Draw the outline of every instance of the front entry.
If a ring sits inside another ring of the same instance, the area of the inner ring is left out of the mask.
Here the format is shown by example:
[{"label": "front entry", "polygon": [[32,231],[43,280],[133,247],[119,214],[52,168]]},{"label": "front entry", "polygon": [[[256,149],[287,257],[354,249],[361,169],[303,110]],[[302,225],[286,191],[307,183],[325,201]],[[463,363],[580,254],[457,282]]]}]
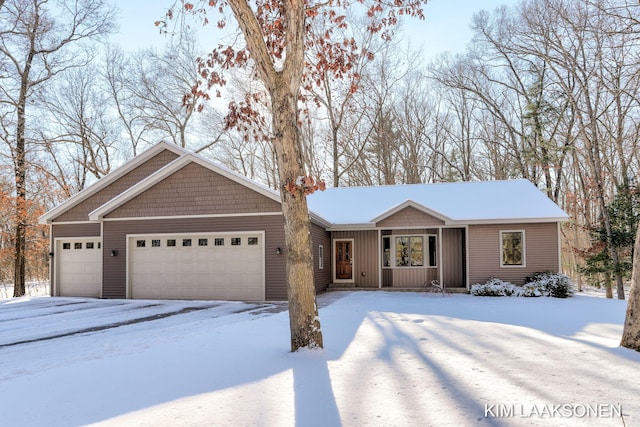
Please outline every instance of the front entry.
[{"label": "front entry", "polygon": [[336,281],[353,281],[353,275],[352,273],[353,269],[353,240],[336,240],[334,244],[335,246],[334,250],[335,258],[335,277]]}]

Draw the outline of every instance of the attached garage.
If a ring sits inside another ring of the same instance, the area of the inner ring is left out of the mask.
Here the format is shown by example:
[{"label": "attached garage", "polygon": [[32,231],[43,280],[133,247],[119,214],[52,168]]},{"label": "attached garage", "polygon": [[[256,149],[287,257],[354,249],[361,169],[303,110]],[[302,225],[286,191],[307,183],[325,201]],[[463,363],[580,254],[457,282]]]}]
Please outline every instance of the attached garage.
[{"label": "attached garage", "polygon": [[129,289],[129,297],[137,299],[209,299],[232,300],[265,300],[264,231],[255,232],[167,234],[157,235],[129,235],[127,241]]},{"label": "attached garage", "polygon": [[90,297],[101,297],[102,283],[102,251],[100,238],[67,238],[56,240],[56,264],[55,291],[58,296]]}]

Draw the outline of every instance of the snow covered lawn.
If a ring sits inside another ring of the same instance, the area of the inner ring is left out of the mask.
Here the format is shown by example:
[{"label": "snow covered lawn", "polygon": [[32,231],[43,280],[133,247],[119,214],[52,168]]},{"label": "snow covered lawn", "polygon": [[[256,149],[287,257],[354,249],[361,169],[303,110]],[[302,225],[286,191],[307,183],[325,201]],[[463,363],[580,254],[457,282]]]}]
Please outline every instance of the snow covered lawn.
[{"label": "snow covered lawn", "polygon": [[123,301],[38,297],[0,301],[0,424],[4,426],[72,426],[96,423],[111,426],[467,426],[583,426],[622,426],[621,411],[627,426],[640,426],[640,354],[618,347],[627,302],[580,295],[569,299],[537,298],[498,298],[434,294],[370,292],[338,292],[318,296],[326,349],[289,353],[288,316],[282,304],[252,304],[203,301]]}]

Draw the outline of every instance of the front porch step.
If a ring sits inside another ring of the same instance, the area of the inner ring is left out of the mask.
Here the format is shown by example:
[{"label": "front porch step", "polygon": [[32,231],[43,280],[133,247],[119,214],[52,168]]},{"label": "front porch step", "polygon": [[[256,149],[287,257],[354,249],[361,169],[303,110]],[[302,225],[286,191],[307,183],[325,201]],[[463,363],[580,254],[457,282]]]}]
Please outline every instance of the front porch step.
[{"label": "front porch step", "polygon": [[[375,287],[356,287],[350,284],[330,284],[326,290],[327,292],[332,291],[376,291],[399,292],[429,292],[423,287],[381,287],[383,288]],[[446,293],[468,294],[469,290],[465,287],[449,287],[444,289]]]}]

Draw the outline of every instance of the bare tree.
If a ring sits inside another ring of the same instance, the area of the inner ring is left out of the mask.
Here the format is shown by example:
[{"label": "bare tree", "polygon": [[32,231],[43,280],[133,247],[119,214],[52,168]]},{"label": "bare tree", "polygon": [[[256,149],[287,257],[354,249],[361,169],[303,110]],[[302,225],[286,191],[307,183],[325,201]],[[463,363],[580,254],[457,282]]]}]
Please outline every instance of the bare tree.
[{"label": "bare tree", "polygon": [[87,64],[92,57],[92,50],[82,43],[88,40],[94,40],[110,32],[114,24],[114,10],[103,0],[88,0],[62,1],[60,7],[54,11],[47,0],[15,0],[0,10],[0,54],[8,68],[0,93],[0,102],[15,115],[15,130],[6,142],[10,147],[14,167],[16,192],[15,277],[14,296],[25,295],[25,252],[27,191],[27,154],[28,148],[27,133],[28,101],[36,90],[64,70]]}]

